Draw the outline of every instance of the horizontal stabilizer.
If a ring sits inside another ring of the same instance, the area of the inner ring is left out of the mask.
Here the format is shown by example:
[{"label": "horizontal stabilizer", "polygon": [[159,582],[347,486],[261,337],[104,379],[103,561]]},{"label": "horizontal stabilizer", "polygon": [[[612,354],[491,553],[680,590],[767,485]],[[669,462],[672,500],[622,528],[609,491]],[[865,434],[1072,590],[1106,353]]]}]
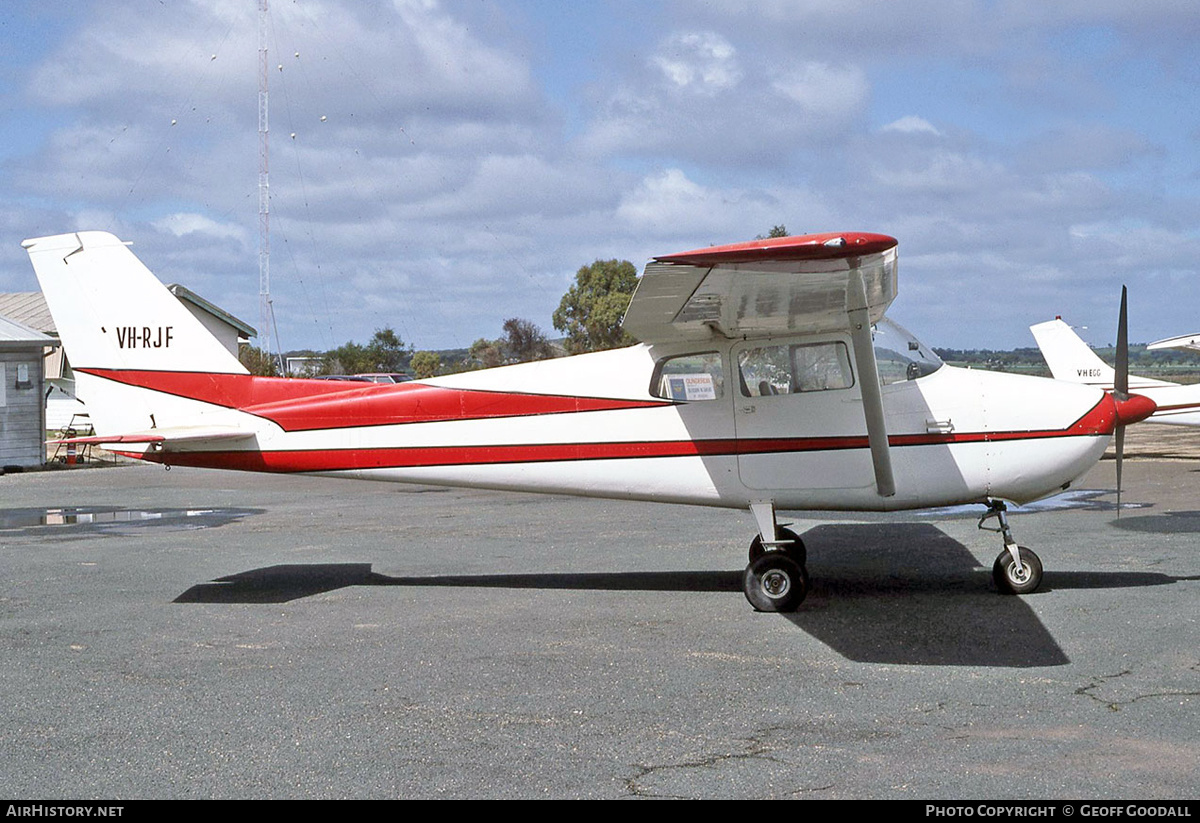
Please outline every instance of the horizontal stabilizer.
[{"label": "horizontal stabilizer", "polygon": [[210,426],[179,426],[102,436],[98,435],[58,439],[47,442],[53,445],[64,444],[116,445],[125,444],[158,444],[164,451],[189,450],[202,450],[205,445],[226,444],[230,441],[245,440],[255,437],[256,432],[242,429],[233,429]]}]

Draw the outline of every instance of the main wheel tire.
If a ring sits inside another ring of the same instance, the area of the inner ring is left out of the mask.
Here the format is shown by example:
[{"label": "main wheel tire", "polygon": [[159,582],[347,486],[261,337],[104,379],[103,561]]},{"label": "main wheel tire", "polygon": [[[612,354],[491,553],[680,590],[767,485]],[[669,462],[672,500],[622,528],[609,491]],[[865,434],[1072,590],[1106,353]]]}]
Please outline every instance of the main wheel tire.
[{"label": "main wheel tire", "polygon": [[[801,538],[793,531],[786,527],[777,527],[776,534],[778,540],[788,541],[788,545],[783,546],[776,551],[786,554],[802,567],[806,565],[807,557],[806,547]],[[768,552],[763,547],[761,536],[756,535],[750,543],[748,562],[753,563]]]},{"label": "main wheel tire", "polygon": [[744,575],[743,587],[746,598],[756,610],[764,612],[789,612],[797,608],[808,593],[808,577],[804,567],[782,552],[768,552],[749,565]]},{"label": "main wheel tire", "polygon": [[1042,580],[1043,568],[1039,557],[1031,550],[1024,547],[1018,547],[1022,568],[1018,568],[1007,548],[999,554],[993,566],[993,579],[999,591],[1005,594],[1027,594],[1037,590]]}]

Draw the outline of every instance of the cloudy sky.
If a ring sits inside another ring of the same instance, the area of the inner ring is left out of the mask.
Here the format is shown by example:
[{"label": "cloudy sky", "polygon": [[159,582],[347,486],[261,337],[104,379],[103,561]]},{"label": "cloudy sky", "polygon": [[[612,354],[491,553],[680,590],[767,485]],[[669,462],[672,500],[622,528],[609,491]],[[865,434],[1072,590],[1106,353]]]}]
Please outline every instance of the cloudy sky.
[{"label": "cloudy sky", "polygon": [[[1034,345],[1027,326],[1060,314],[1096,345],[1113,340],[1121,283],[1131,287],[1131,340],[1144,341],[1200,330],[1200,5],[1193,0],[879,0],[270,0],[268,43],[270,95],[271,288],[282,347],[326,349],[390,326],[418,349],[466,346],[479,337],[498,337],[506,317],[525,317],[552,334],[551,314],[579,267],[599,258],[646,259],[710,244],[748,240],[782,223],[792,234],[862,229],[900,239],[900,294],[890,314],[932,346],[1003,348]],[[6,0],[0,17],[0,292],[37,289],[21,239],[81,229],[106,229],[126,240],[163,281],[181,283],[258,326],[258,14],[256,0]]]}]

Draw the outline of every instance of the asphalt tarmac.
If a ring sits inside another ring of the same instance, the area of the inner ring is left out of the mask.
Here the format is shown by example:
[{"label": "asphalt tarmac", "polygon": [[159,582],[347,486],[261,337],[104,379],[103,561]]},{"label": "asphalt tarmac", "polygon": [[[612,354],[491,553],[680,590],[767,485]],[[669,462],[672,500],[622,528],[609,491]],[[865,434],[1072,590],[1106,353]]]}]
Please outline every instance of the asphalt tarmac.
[{"label": "asphalt tarmac", "polygon": [[1000,536],[976,529],[980,508],[888,516],[807,515],[792,519],[808,544],[813,593],[791,616],[755,613],[739,590],[753,519],[738,511],[128,465],[0,476],[0,797],[15,799],[258,798],[626,798],[1195,799],[1200,769],[1200,430],[1132,428],[1119,519],[1112,460],[1103,461],[1074,491],[1011,515],[1018,541],[1037,550],[1047,568],[1041,591],[1021,598],[998,595],[989,579]]}]

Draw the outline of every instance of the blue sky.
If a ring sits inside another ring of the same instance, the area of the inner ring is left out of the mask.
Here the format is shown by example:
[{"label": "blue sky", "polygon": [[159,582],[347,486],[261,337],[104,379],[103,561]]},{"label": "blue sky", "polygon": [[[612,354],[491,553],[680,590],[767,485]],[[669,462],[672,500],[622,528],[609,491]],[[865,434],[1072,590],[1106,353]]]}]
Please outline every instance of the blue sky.
[{"label": "blue sky", "polygon": [[[1191,0],[934,1],[758,0],[559,2],[536,0],[272,0],[270,13],[271,283],[282,347],[327,349],[389,325],[417,349],[455,347],[500,334],[504,319],[523,316],[553,335],[550,316],[578,268],[602,257],[633,260],[754,237],[781,223],[794,233],[861,230],[891,234],[900,240],[900,295],[890,314],[933,346],[999,348],[1034,345],[1027,326],[1060,314],[1096,345],[1112,341],[1121,283],[1130,285],[1131,339],[1145,341],[1200,330],[1200,37],[1200,6]],[[254,0],[58,2],[42,0],[0,8],[0,291],[36,289],[21,239],[79,229],[103,229],[119,234],[165,282],[181,283],[258,326],[257,4]]]}]

